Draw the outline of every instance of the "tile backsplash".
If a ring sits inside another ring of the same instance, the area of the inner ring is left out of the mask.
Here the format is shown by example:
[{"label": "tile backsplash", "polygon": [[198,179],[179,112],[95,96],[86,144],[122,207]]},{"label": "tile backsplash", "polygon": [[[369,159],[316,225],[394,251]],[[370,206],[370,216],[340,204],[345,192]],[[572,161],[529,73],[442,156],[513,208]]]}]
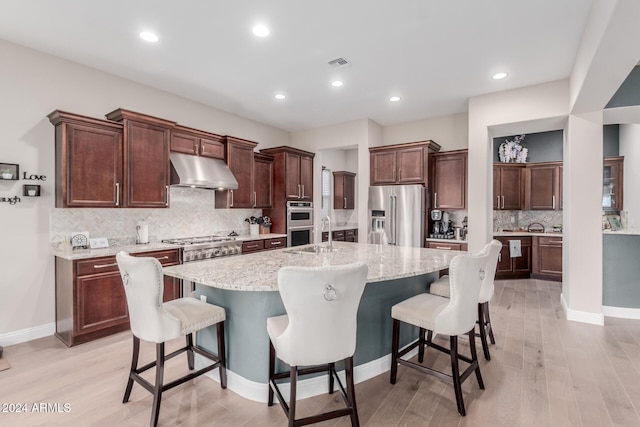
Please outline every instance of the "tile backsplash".
[{"label": "tile backsplash", "polygon": [[[532,223],[539,223],[543,225],[546,231],[551,231],[554,224],[562,224],[562,211],[523,211],[493,210],[493,231],[499,231],[506,229],[526,228]],[[513,223],[511,220],[513,217]]]},{"label": "tile backsplash", "polygon": [[145,219],[149,228],[149,235],[152,242],[168,238],[198,236],[218,234],[225,235],[235,230],[240,235],[249,234],[249,225],[245,218],[262,215],[261,209],[215,209],[214,191],[181,187],[171,187],[170,192],[171,206],[167,209],[133,209],[123,208],[117,209],[80,208],[50,209],[50,243],[61,242],[70,232],[87,231],[91,237],[105,237],[124,242],[135,242],[136,226],[140,220]]}]

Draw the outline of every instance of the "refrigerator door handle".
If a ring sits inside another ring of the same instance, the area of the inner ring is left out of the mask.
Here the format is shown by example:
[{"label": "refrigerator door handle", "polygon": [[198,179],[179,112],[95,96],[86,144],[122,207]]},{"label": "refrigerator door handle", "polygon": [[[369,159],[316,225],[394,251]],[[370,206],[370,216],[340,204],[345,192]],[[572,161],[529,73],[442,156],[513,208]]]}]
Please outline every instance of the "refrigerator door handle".
[{"label": "refrigerator door handle", "polygon": [[390,196],[391,200],[391,219],[390,230],[391,233],[389,245],[396,245],[397,233],[397,196],[392,195]]}]

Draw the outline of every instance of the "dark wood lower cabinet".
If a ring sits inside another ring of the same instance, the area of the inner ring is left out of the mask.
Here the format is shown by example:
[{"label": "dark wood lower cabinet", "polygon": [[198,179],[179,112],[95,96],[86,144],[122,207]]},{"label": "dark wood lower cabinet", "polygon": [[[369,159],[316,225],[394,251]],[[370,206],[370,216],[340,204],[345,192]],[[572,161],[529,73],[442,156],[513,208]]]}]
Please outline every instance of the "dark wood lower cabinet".
[{"label": "dark wood lower cabinet", "polygon": [[282,248],[286,247],[287,244],[286,237],[281,237],[277,238],[273,238],[242,241],[242,254]]},{"label": "dark wood lower cabinet", "polygon": [[[332,231],[332,241],[341,241],[354,242],[358,242],[358,229],[348,229],[346,230],[342,230]],[[328,242],[328,232],[322,232],[322,242]]]},{"label": "dark wood lower cabinet", "polygon": [[[503,279],[526,278],[530,277],[532,269],[531,266],[532,256],[532,237],[513,236],[515,237],[493,237],[500,241],[503,245],[500,253],[496,271],[496,279]],[[511,257],[510,254],[509,240],[520,240],[521,252],[521,256],[517,257]]]},{"label": "dark wood lower cabinet", "polygon": [[541,279],[555,281],[562,281],[562,246],[563,240],[561,236],[533,236],[532,271],[531,277]]},{"label": "dark wood lower cabinet", "polygon": [[[125,293],[115,256],[108,256],[79,260],[72,260],[56,257],[56,336],[68,346],[79,344],[129,329],[129,320]],[[156,257],[163,266],[175,265],[179,264],[179,249],[131,254],[135,256],[147,256]],[[164,302],[180,297],[181,280],[165,276],[164,281]]]}]

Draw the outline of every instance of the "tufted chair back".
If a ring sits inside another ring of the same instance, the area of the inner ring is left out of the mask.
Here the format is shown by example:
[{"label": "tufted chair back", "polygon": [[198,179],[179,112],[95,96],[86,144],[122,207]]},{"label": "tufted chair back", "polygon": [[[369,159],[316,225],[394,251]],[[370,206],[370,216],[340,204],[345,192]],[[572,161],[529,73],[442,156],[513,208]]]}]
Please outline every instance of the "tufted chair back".
[{"label": "tufted chair back", "polygon": [[274,345],[277,349],[279,358],[292,366],[327,364],[353,356],[356,345],[357,314],[359,303],[365,287],[368,268],[363,262],[348,265],[312,268],[300,267],[283,267],[278,274],[278,286],[288,317],[288,324],[284,332],[275,339]]},{"label": "tufted chair back", "polygon": [[164,282],[161,264],[157,259],[150,257],[134,257],[121,250],[116,256],[126,295],[132,333],[140,339],[151,342],[160,343],[182,336],[181,329],[181,321],[167,312],[163,306],[163,300]]},{"label": "tufted chair back", "polygon": [[494,239],[486,245],[482,252],[484,253],[488,253],[487,265],[485,269],[485,277],[482,282],[479,298],[480,303],[488,302],[492,297],[494,293],[494,281],[498,259],[502,246],[501,242],[495,239]]},{"label": "tufted chair back", "polygon": [[448,305],[435,317],[433,333],[440,333],[453,336],[465,334],[474,328],[477,318],[477,307],[481,284],[487,274],[485,270],[489,255],[488,250],[484,250],[474,255],[458,255],[452,261],[449,267],[450,299]]}]

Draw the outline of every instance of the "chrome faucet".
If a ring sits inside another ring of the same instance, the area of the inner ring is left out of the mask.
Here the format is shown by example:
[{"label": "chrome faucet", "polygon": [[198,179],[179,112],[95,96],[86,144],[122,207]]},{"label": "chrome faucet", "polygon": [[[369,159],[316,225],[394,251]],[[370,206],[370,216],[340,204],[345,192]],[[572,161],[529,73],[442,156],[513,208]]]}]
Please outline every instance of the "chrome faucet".
[{"label": "chrome faucet", "polygon": [[322,226],[322,230],[320,231],[324,232],[325,230],[325,221],[328,225],[328,245],[327,247],[329,251],[332,251],[332,237],[331,220],[329,216],[325,216],[327,217],[322,218],[321,222]]}]

